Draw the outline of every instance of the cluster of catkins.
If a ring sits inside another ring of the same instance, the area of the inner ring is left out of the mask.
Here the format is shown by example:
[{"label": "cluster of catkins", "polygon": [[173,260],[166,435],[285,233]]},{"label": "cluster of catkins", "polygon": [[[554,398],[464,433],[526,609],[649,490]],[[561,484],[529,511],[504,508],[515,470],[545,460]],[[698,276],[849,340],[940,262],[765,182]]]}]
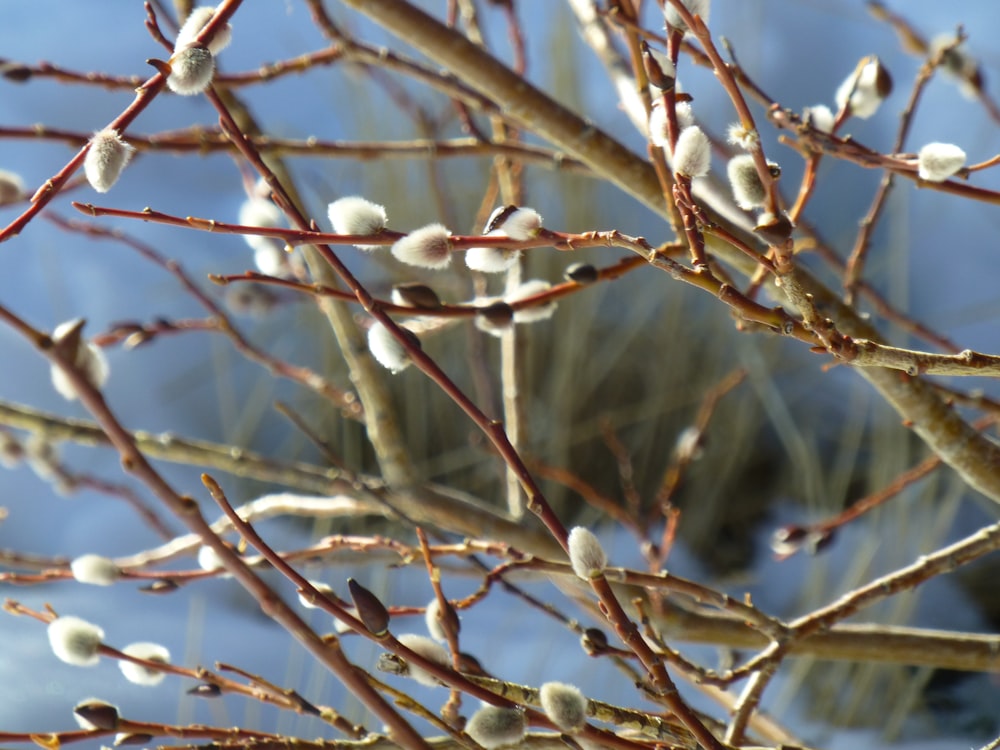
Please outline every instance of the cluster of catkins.
[{"label": "cluster of catkins", "polygon": [[[512,323],[530,323],[550,317],[556,308],[552,302],[514,309],[518,303],[546,292],[552,285],[542,280],[529,280],[500,298],[475,300],[479,312],[474,321],[482,330],[498,335]],[[389,251],[399,261],[409,265],[435,270],[447,269],[454,255],[449,230],[439,223],[431,223],[396,239]],[[372,236],[383,232],[388,225],[385,207],[358,196],[348,196],[329,204],[328,215],[335,234],[355,236]],[[542,217],[533,208],[509,206],[496,209],[486,224],[485,236],[508,238],[515,242],[527,241],[537,236],[542,226]],[[394,332],[380,322],[374,322],[368,333],[369,350],[378,362],[394,373],[405,369],[411,362],[407,349]],[[466,264],[473,270],[488,273],[502,273],[515,262],[520,251],[488,246],[470,248],[465,253]],[[440,307],[440,302],[429,288],[403,285],[393,290],[393,304],[425,308]],[[355,247],[369,252],[380,246],[358,242]],[[420,345],[403,327],[402,334],[411,344]]]},{"label": "cluster of catkins", "polygon": [[[847,117],[870,118],[892,91],[892,78],[878,57],[870,56],[863,59],[837,89],[834,98],[839,115],[825,105],[806,107],[802,121],[822,133],[832,133]],[[667,134],[667,115],[658,95],[647,123],[650,141],[670,153],[674,174],[690,178],[705,177],[711,168],[711,141],[694,122],[690,102],[679,102],[675,108],[679,132],[676,145],[672,145]],[[730,159],[726,168],[736,205],[745,210],[761,209],[767,202],[767,192],[754,153],[760,149],[759,132],[734,123],[728,130],[729,143],[746,151]],[[919,179],[931,182],[941,182],[960,172],[965,165],[966,153],[954,144],[934,142],[924,146],[915,157]],[[969,77],[967,58],[954,54],[946,58],[946,71],[964,81]],[[653,52],[661,81],[673,87],[675,72],[673,64],[661,54]],[[667,26],[688,31],[687,25],[677,10],[668,2],[664,7]],[[709,0],[682,0],[691,14],[708,20]],[[780,166],[769,160],[766,164],[772,178],[780,176]],[[758,219],[758,225],[769,225],[776,219],[765,211]],[[945,42],[935,41],[939,48]]]},{"label": "cluster of catkins", "polygon": [[[483,703],[467,720],[463,730],[486,750],[519,744],[524,739],[528,724],[524,709],[515,705],[502,706]],[[538,701],[547,720],[561,732],[572,735],[581,733],[586,729],[588,716],[592,714],[589,702],[582,692],[573,685],[552,681],[542,685],[538,692]],[[447,639],[439,602],[435,598],[426,608],[426,625],[432,637],[409,633],[398,635],[399,642],[428,661],[449,670],[451,662],[449,651],[443,644]],[[580,578],[587,580],[601,576],[607,566],[607,557],[596,535],[582,527],[576,527],[570,532],[567,543],[571,566]],[[393,669],[398,673],[429,687],[443,685],[436,675],[417,665],[407,664],[403,670]]]},{"label": "cluster of catkins", "polygon": [[[215,14],[216,8],[212,6],[201,6],[194,9],[179,30],[172,56],[168,62],[169,72],[166,82],[169,89],[175,93],[187,96],[203,93],[211,82],[215,69],[215,56],[228,45],[231,39],[231,28],[229,23],[218,29],[207,46],[197,43],[198,35]],[[119,132],[112,128],[106,128],[94,134],[84,159],[84,171],[89,184],[97,191],[103,193],[109,191],[116,182],[135,151],[134,147],[127,143]]]}]

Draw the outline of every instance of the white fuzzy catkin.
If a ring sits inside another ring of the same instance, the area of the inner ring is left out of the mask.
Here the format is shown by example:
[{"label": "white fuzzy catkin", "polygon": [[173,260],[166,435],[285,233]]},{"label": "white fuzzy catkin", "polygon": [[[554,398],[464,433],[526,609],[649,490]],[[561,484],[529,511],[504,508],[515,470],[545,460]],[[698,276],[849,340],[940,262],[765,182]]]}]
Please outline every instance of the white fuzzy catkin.
[{"label": "white fuzzy catkin", "polygon": [[167,78],[167,86],[175,93],[185,96],[197,95],[205,91],[212,81],[215,69],[215,64],[213,55],[206,47],[188,46],[174,53],[169,60],[171,71]]},{"label": "white fuzzy catkin", "polygon": [[673,159],[673,167],[675,173],[693,178],[704,176],[708,174],[711,164],[711,143],[703,131],[697,126],[690,126],[683,129],[678,137]]},{"label": "white fuzzy catkin", "polygon": [[199,548],[197,555],[197,561],[200,568],[204,571],[211,572],[224,569],[224,565],[222,560],[218,553],[211,547],[204,545]]},{"label": "white fuzzy catkin", "polygon": [[577,576],[585,580],[600,576],[607,566],[607,557],[597,537],[585,527],[573,527],[569,535],[568,540],[569,557],[573,569]]},{"label": "white fuzzy catkin", "polygon": [[255,317],[262,317],[273,311],[279,300],[278,296],[264,285],[256,284],[235,284],[227,287],[224,296],[225,303],[230,312],[234,314]]},{"label": "white fuzzy catkin", "polygon": [[[473,247],[466,251],[465,256],[466,265],[472,270],[484,273],[499,273],[507,270],[514,265],[521,251],[512,251],[497,247]],[[490,232],[488,236],[495,236],[495,232]]]},{"label": "white fuzzy catkin", "polygon": [[[154,686],[160,683],[166,675],[163,671],[119,659],[118,664],[121,671],[128,681],[138,685],[149,686]],[[165,664],[169,663],[170,653],[166,648],[158,644],[149,642],[137,642],[123,648],[122,652],[130,656],[154,662]]]},{"label": "white fuzzy catkin", "polygon": [[727,174],[736,202],[742,209],[749,210],[762,206],[766,202],[767,193],[761,180],[755,164],[754,157],[750,154],[742,154],[731,159],[727,166]]},{"label": "white fuzzy catkin", "polygon": [[727,140],[729,144],[739,147],[746,151],[751,152],[760,148],[760,140],[759,133],[755,130],[746,128],[740,123],[732,123],[727,130]]},{"label": "white fuzzy catkin", "polygon": [[805,108],[803,112],[803,119],[807,121],[813,127],[821,132],[828,133],[832,132],[835,121],[835,116],[828,106],[820,104]]},{"label": "white fuzzy catkin", "polygon": [[[689,11],[693,15],[699,15],[707,25],[709,19],[710,5],[710,0],[683,0],[683,4]],[[666,23],[678,29],[687,30],[687,24],[684,22],[679,13],[673,6],[670,0],[666,0],[664,7],[664,14]]]},{"label": "white fuzzy catkin", "polygon": [[982,86],[982,76],[979,69],[979,65],[975,58],[971,56],[962,44],[954,46],[956,40],[954,33],[944,33],[933,38],[929,45],[928,57],[933,57],[939,54],[944,48],[951,47],[943,53],[941,69],[945,74],[957,81],[960,91],[965,98],[972,100],[977,100]]},{"label": "white fuzzy catkin", "polygon": [[[216,6],[200,6],[193,9],[179,30],[175,43],[174,52],[178,51],[194,43],[198,35],[216,13]],[[227,22],[223,27],[217,30],[208,47],[211,53],[216,56],[230,43],[232,36],[232,26]]]},{"label": "white fuzzy catkin", "polygon": [[410,358],[405,348],[385,326],[378,322],[374,322],[368,331],[367,338],[369,350],[373,357],[383,366],[395,374],[400,372],[411,364]]},{"label": "white fuzzy catkin", "polygon": [[[398,635],[398,641],[414,652],[428,660],[448,668],[451,662],[448,650],[443,646],[428,637],[413,633]],[[408,664],[408,676],[421,684],[428,686],[437,686],[441,683],[436,676],[414,664]]]},{"label": "white fuzzy catkin", "polygon": [[569,733],[579,732],[586,724],[587,712],[587,700],[581,691],[575,686],[558,682],[549,682],[542,685],[539,692],[541,706],[547,718],[563,731]]},{"label": "white fuzzy catkin", "polygon": [[90,146],[84,158],[84,173],[92,188],[101,193],[108,192],[116,182],[136,149],[126,142],[118,131],[109,127],[95,133],[90,142]]},{"label": "white fuzzy catkin", "polygon": [[[514,323],[527,323],[536,322],[550,318],[558,305],[553,301],[543,304],[515,310],[513,317]],[[510,304],[538,295],[551,289],[551,284],[542,280],[530,280],[521,284],[515,289],[504,296],[504,301]]]},{"label": "white fuzzy catkin", "polygon": [[835,96],[837,107],[842,110],[849,104],[850,114],[865,120],[875,114],[882,102],[891,91],[892,83],[888,73],[877,56],[870,56],[860,63],[857,69],[847,77],[837,89]]},{"label": "white fuzzy catkin", "polygon": [[500,233],[507,236],[516,241],[526,241],[537,236],[542,226],[542,218],[538,212],[531,208],[523,207],[518,207],[505,218],[495,229]]},{"label": "white fuzzy catkin", "polygon": [[109,558],[95,554],[86,554],[71,560],[70,569],[75,580],[80,583],[103,586],[111,586],[121,578],[121,569]]},{"label": "white fuzzy catkin", "polygon": [[651,108],[648,124],[648,135],[649,139],[653,145],[663,149],[669,149],[670,145],[668,131],[668,121],[666,109],[658,98]]},{"label": "white fuzzy catkin", "polygon": [[0,169],[0,205],[9,204],[21,199],[24,195],[25,191],[25,187],[23,181],[20,176],[13,172]]},{"label": "white fuzzy catkin", "polygon": [[496,337],[500,336],[513,325],[514,312],[506,302],[497,298],[478,298],[472,302],[477,307],[478,311],[474,318],[474,324],[477,329]]},{"label": "white fuzzy catkin", "polygon": [[[347,235],[364,235],[377,234],[387,227],[387,213],[385,207],[358,196],[347,196],[330,203],[328,207],[328,217],[335,233]],[[356,247],[363,250],[371,250],[378,249],[379,245],[369,245],[357,244]]]},{"label": "white fuzzy catkin", "polygon": [[[72,363],[82,376],[96,389],[102,388],[108,379],[110,369],[103,351],[93,344],[80,338]],[[76,386],[61,367],[53,363],[50,368],[50,376],[53,387],[66,400],[75,400],[78,396]],[[62,342],[78,328],[79,318],[59,324],[53,331],[52,338],[57,343]]]},{"label": "white fuzzy catkin", "polygon": [[524,738],[526,731],[526,724],[524,712],[517,709],[505,708],[489,705],[484,705],[469,718],[464,731],[478,743],[488,750],[518,743]]},{"label": "white fuzzy catkin", "polygon": [[[312,580],[308,581],[314,589],[323,594],[332,594],[333,590],[331,586],[323,582]],[[298,593],[298,598],[302,607],[309,609],[315,609],[319,606],[309,601],[302,593]]]},{"label": "white fuzzy catkin", "polygon": [[[274,238],[258,235],[243,235],[245,242],[254,250],[254,264],[261,273],[273,276],[281,276],[288,272],[288,257],[284,249],[285,243]],[[241,205],[238,220],[241,225],[269,228],[282,226],[282,214],[275,204],[265,198],[251,197]]]},{"label": "white fuzzy catkin", "polygon": [[436,641],[443,642],[447,641],[447,635],[438,617],[440,610],[440,605],[436,596],[428,604],[425,611],[425,623],[431,637]]},{"label": "white fuzzy catkin", "polygon": [[99,649],[105,632],[99,627],[76,616],[63,616],[55,619],[47,626],[47,633],[50,645],[57,658],[66,663],[77,666],[93,666],[99,662]]},{"label": "white fuzzy catkin", "polygon": [[676,104],[675,109],[675,113],[677,118],[678,126],[681,131],[686,128],[695,124],[695,120],[692,107],[690,102],[681,102]]},{"label": "white fuzzy catkin", "polygon": [[401,262],[411,265],[436,270],[445,268],[451,263],[451,246],[449,238],[450,234],[447,228],[438,223],[433,223],[414,231],[399,240],[392,246],[391,251],[394,257]]},{"label": "white fuzzy catkin", "polygon": [[921,179],[932,182],[941,182],[951,177],[964,167],[966,162],[966,153],[959,147],[953,144],[936,142],[931,142],[922,147],[918,155],[918,174]]}]

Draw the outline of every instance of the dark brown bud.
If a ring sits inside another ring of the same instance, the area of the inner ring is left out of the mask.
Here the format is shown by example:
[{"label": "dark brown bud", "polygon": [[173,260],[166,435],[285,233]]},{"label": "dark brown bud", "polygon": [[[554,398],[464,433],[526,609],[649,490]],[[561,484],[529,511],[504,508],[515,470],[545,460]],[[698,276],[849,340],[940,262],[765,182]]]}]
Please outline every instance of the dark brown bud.
[{"label": "dark brown bud", "polygon": [[490,218],[483,233],[487,234],[503,225],[506,220],[515,212],[518,210],[518,206],[512,204],[496,210]]},{"label": "dark brown bud", "polygon": [[423,309],[439,309],[443,306],[440,298],[432,288],[424,284],[414,282],[395,285],[392,291],[392,299],[395,304],[410,306]]},{"label": "dark brown bud", "polygon": [[187,694],[199,697],[205,697],[207,698],[221,696],[222,690],[218,685],[210,683],[205,683],[196,686],[188,690]]},{"label": "dark brown bud", "polygon": [[29,80],[33,76],[33,71],[28,67],[20,63],[4,60],[0,60],[0,73],[5,79],[19,83]]},{"label": "dark brown bud", "polygon": [[353,578],[348,578],[349,591],[360,620],[373,635],[380,636],[387,633],[390,620],[389,612],[380,600],[370,591],[356,582]]},{"label": "dark brown bud", "polygon": [[784,558],[793,555],[801,549],[807,536],[808,532],[805,528],[794,524],[791,524],[778,528],[772,535],[770,546],[773,552],[780,557]]},{"label": "dark brown bud", "polygon": [[601,630],[597,628],[586,628],[581,638],[581,645],[583,649],[588,655],[593,656],[599,655],[605,652],[609,646],[606,634]]},{"label": "dark brown bud", "polygon": [[119,720],[119,712],[117,707],[109,703],[96,699],[88,699],[75,706],[73,712],[85,722],[100,730],[113,730],[117,728]]},{"label": "dark brown bud", "polygon": [[499,301],[477,309],[477,313],[492,327],[501,328],[508,326],[513,319],[514,311],[512,307],[505,302]]},{"label": "dark brown bud", "polygon": [[815,555],[831,544],[834,540],[835,534],[832,529],[817,529],[810,530],[805,539],[803,546],[810,554]]},{"label": "dark brown bud", "polygon": [[574,263],[567,267],[563,274],[566,279],[582,285],[594,283],[599,279],[599,273],[593,265],[585,263]]},{"label": "dark brown bud", "polygon": [[644,40],[641,44],[643,66],[649,83],[655,87],[665,91],[673,90],[675,84],[675,76],[668,71],[664,70],[660,63],[653,54],[648,44]]},{"label": "dark brown bud", "polygon": [[778,216],[768,213],[764,213],[759,217],[757,226],[753,230],[760,235],[769,245],[783,245],[790,237],[794,227],[788,217],[783,212]]},{"label": "dark brown bud", "polygon": [[140,587],[139,591],[143,593],[158,594],[163,594],[170,593],[178,589],[179,585],[171,579],[160,579],[146,586]]}]

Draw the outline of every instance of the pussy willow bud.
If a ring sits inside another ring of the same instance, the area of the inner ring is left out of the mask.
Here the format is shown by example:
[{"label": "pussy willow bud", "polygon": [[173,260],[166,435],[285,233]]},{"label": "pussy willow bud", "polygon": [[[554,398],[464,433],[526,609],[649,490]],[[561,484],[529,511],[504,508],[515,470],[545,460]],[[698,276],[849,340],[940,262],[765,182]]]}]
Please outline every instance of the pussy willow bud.
[{"label": "pussy willow bud", "polygon": [[[174,50],[178,51],[192,44],[198,35],[215,14],[216,8],[212,6],[200,6],[193,9],[181,27],[176,38]],[[209,50],[215,57],[230,43],[232,36],[232,26],[227,23],[218,29],[208,45]]]},{"label": "pussy willow bud", "polygon": [[850,115],[865,119],[871,117],[878,109],[884,99],[888,97],[892,90],[892,78],[878,57],[873,55],[860,61],[854,72],[845,79],[835,93],[835,102],[840,110],[848,109]]},{"label": "pussy willow bud", "polygon": [[835,122],[835,116],[828,106],[820,104],[810,107],[806,107],[803,112],[803,120],[817,130],[826,133],[831,133]]},{"label": "pussy willow bud", "polygon": [[675,107],[675,113],[677,118],[678,126],[681,131],[686,128],[695,124],[695,120],[691,103],[688,101],[678,101]]},{"label": "pussy willow bud", "polygon": [[[166,675],[163,671],[147,666],[138,664],[124,660],[119,660],[118,665],[125,678],[134,684],[145,686],[154,686],[162,682]],[[149,642],[137,642],[123,648],[121,652],[133,657],[156,663],[169,664],[170,652],[164,647],[158,644]]]},{"label": "pussy willow bud", "polygon": [[430,286],[417,282],[408,282],[393,286],[391,297],[393,304],[412,307],[427,310],[434,310],[439,309],[443,306],[439,296]]},{"label": "pussy willow bud", "polygon": [[[332,594],[333,590],[331,586],[323,582],[312,580],[308,581],[316,591],[322,594]],[[298,593],[299,604],[308,609],[314,609],[318,608],[318,605],[314,604],[304,593]]]},{"label": "pussy willow bud", "polygon": [[[373,357],[383,366],[395,374],[400,372],[411,364],[411,360],[406,349],[384,325],[378,322],[374,322],[368,332],[367,337],[369,350]],[[410,332],[410,340],[419,348],[419,339]]]},{"label": "pussy willow bud", "polygon": [[117,130],[107,128],[95,133],[90,142],[90,146],[84,158],[84,173],[92,188],[101,193],[109,191],[119,178],[134,153],[135,149],[123,139]]},{"label": "pussy willow bud", "polygon": [[487,232],[491,234],[495,233],[502,236],[507,236],[516,241],[524,241],[534,238],[542,227],[542,217],[533,208],[508,206],[497,209],[487,224]]},{"label": "pussy willow bud", "polygon": [[983,78],[978,61],[967,52],[963,45],[953,46],[956,40],[953,33],[945,33],[934,38],[930,43],[929,55],[933,57],[946,48],[941,59],[941,69],[949,76],[958,82],[961,93],[968,99],[975,100],[983,89]]},{"label": "pussy willow bud", "polygon": [[954,144],[934,142],[923,146],[918,155],[918,174],[921,179],[932,182],[941,182],[953,176],[965,166],[966,160],[966,153],[960,148]]},{"label": "pussy willow bud", "polygon": [[[103,351],[92,343],[84,340],[82,336],[83,321],[79,318],[61,323],[53,331],[52,338],[63,350],[81,376],[96,389],[102,388],[106,382],[109,374],[109,366]],[[78,396],[76,385],[60,365],[53,364],[50,369],[50,375],[53,387],[65,399],[74,401]]]},{"label": "pussy willow bud", "polygon": [[466,265],[472,270],[484,273],[499,273],[505,271],[514,265],[520,255],[520,251],[506,249],[497,247],[474,247],[468,249],[465,254]]},{"label": "pussy willow bud", "polygon": [[729,144],[739,147],[746,151],[751,152],[760,148],[760,139],[758,131],[744,127],[741,123],[732,123],[727,130],[727,140]]},{"label": "pussy willow bud", "polygon": [[[542,280],[528,280],[504,296],[504,301],[511,305],[543,293],[551,289],[551,284]],[[547,319],[552,316],[557,306],[553,300],[542,304],[515,310],[513,318],[515,323],[530,323]]]},{"label": "pussy willow bud", "polygon": [[117,728],[119,720],[119,710],[117,706],[96,698],[87,698],[73,707],[75,721],[82,729],[91,730],[95,729],[106,730],[113,730]]},{"label": "pussy willow bud", "polygon": [[25,187],[23,181],[20,176],[12,172],[5,170],[0,170],[0,206],[15,202],[21,199],[25,193]]},{"label": "pussy willow bud", "polygon": [[[710,6],[710,0],[683,0],[683,5],[689,10],[692,15],[699,15],[706,24],[709,18]],[[687,31],[688,29],[687,25],[683,20],[679,13],[673,6],[669,0],[665,0],[664,9],[665,20],[668,25],[675,28]]]},{"label": "pussy willow bud", "polygon": [[200,568],[205,571],[210,572],[224,569],[224,563],[218,553],[210,546],[204,545],[199,548],[197,555],[197,561]]},{"label": "pussy willow bud", "polygon": [[597,577],[603,574],[608,562],[606,554],[596,536],[586,528],[577,526],[572,529],[568,538],[568,548],[570,561],[573,569],[577,576],[585,580]]},{"label": "pussy willow bud", "polygon": [[66,663],[77,666],[93,666],[99,662],[99,649],[105,632],[99,627],[75,616],[61,616],[49,623],[47,630],[50,646],[57,658]]},{"label": "pussy willow bud", "polygon": [[70,564],[70,569],[75,580],[81,583],[93,585],[108,586],[112,585],[121,578],[121,569],[109,558],[94,554],[85,554],[74,559]]},{"label": "pussy willow bud", "polygon": [[495,336],[499,336],[509,328],[514,318],[514,311],[507,302],[494,300],[488,304],[477,307],[474,323],[478,329]]},{"label": "pussy willow bud", "polygon": [[586,724],[587,712],[587,700],[577,687],[559,682],[549,682],[542,685],[539,692],[541,705],[546,717],[563,731],[569,733],[579,732]]},{"label": "pussy willow bud", "polygon": [[[265,236],[248,234],[243,236],[245,241],[254,251],[254,264],[261,273],[274,276],[280,276],[288,272],[288,260],[283,241]],[[241,205],[238,220],[241,225],[268,228],[280,227],[283,223],[282,214],[275,204],[265,198],[251,197]]]},{"label": "pussy willow bud", "polygon": [[[428,637],[417,634],[403,634],[397,637],[400,643],[429,661],[448,668],[451,662],[448,650],[441,645]],[[431,686],[437,686],[441,684],[437,677],[426,670],[414,664],[408,664],[407,676],[424,685]]]},{"label": "pussy willow bud", "polygon": [[432,269],[443,269],[451,263],[451,253],[450,232],[442,225],[438,223],[433,223],[414,231],[397,241],[391,248],[392,255],[400,261],[414,266]]},{"label": "pussy willow bud", "polygon": [[[727,173],[735,200],[740,207],[746,210],[750,210],[764,205],[767,197],[767,193],[758,173],[754,157],[750,154],[742,154],[731,159],[727,166]],[[767,162],[772,175],[780,174],[780,168],[775,162]]]},{"label": "pussy willow bud", "polygon": [[760,235],[769,245],[783,245],[790,237],[794,227],[787,215],[783,212],[776,216],[768,212],[763,212],[758,218],[754,231]]},{"label": "pussy willow bud", "polygon": [[[387,213],[385,207],[358,196],[347,196],[330,203],[328,207],[328,216],[335,233],[347,235],[365,235],[376,234],[384,230],[387,225]],[[373,250],[379,248],[379,245],[371,245],[357,244],[356,247],[363,250]]]},{"label": "pussy willow bud", "polygon": [[484,705],[469,718],[464,731],[478,743],[488,750],[518,743],[524,738],[526,731],[526,724],[524,712],[517,709],[505,708],[489,705]]},{"label": "pussy willow bud", "polygon": [[[280,300],[279,296],[262,284],[235,284],[227,287],[224,296],[225,303],[230,312],[235,315],[255,317],[264,317],[273,311],[277,306]],[[257,253],[255,253],[255,264],[260,269],[261,263]]]},{"label": "pussy willow bud", "polygon": [[460,620],[453,606],[445,599],[446,606],[443,611],[436,596],[428,604],[425,611],[425,623],[432,638],[441,642],[447,641],[448,631],[458,634],[460,630]]},{"label": "pussy willow bud", "polygon": [[704,176],[708,174],[711,164],[711,143],[703,131],[698,126],[690,126],[682,130],[678,138],[673,158],[673,166],[675,173],[692,178]]},{"label": "pussy willow bud", "polygon": [[175,93],[185,96],[197,95],[205,91],[211,83],[215,70],[215,63],[213,55],[207,48],[195,46],[187,46],[174,53],[169,60],[171,71],[167,78],[167,86]]},{"label": "pussy willow bud", "polygon": [[384,605],[375,594],[360,584],[352,578],[348,578],[348,586],[351,597],[357,611],[359,618],[372,635],[379,636],[387,633],[390,620],[389,612]]},{"label": "pussy willow bud", "polygon": [[187,690],[186,694],[198,697],[207,697],[205,698],[217,697],[222,694],[222,690],[218,685],[211,683],[203,683]]},{"label": "pussy willow bud", "polygon": [[651,85],[663,91],[669,91],[674,88],[676,71],[675,66],[666,56],[656,52],[650,48],[647,42],[642,41],[641,45],[643,66],[648,80]]},{"label": "pussy willow bud", "polygon": [[575,283],[583,285],[594,283],[600,279],[599,273],[593,265],[585,263],[574,263],[567,267],[564,272],[564,278]]},{"label": "pussy willow bud", "polygon": [[26,452],[24,447],[20,441],[8,432],[0,430],[0,467],[7,469],[12,469],[19,465],[24,458]]},{"label": "pussy willow bud", "polygon": [[657,100],[651,108],[648,123],[648,134],[650,142],[655,146],[669,151],[670,145],[669,136],[667,126],[667,112],[662,102]]}]

